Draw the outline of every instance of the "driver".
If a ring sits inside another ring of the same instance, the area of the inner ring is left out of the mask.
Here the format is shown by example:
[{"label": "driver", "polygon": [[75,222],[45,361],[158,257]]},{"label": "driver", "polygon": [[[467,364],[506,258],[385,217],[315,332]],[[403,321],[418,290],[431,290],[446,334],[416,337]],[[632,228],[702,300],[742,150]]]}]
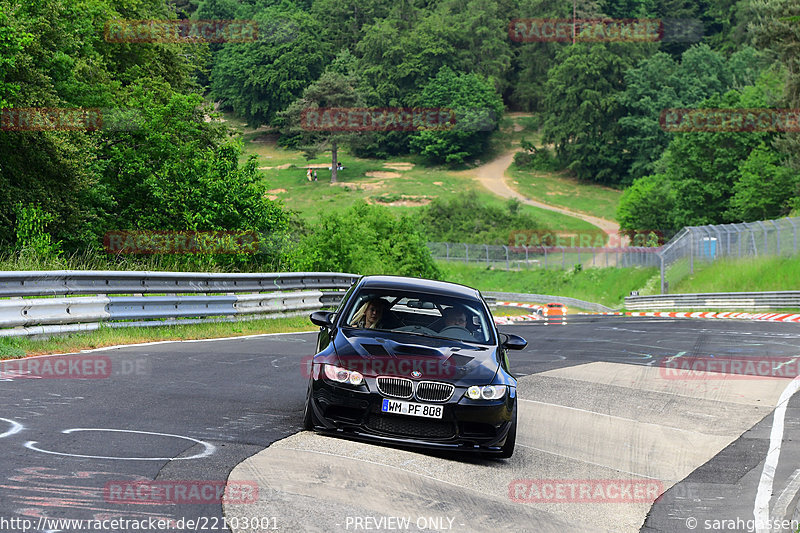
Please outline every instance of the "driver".
[{"label": "driver", "polygon": [[455,307],[451,307],[444,310],[443,315],[445,324],[444,328],[454,326],[466,328],[467,323],[466,312],[462,309]]}]

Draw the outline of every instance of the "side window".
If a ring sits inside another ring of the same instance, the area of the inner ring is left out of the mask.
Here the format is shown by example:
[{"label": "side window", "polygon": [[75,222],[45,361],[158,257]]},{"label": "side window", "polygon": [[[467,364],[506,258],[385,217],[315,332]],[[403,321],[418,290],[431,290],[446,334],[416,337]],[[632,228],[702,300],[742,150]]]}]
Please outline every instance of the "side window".
[{"label": "side window", "polygon": [[350,287],[342,298],[334,313],[333,320],[335,322],[341,314],[342,311],[346,303],[350,298],[358,282],[356,280]]}]

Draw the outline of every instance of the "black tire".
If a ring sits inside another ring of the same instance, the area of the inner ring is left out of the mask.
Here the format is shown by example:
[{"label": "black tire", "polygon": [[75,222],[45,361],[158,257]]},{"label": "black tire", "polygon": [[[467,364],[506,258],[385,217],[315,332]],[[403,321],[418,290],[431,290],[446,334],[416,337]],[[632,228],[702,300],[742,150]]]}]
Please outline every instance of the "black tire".
[{"label": "black tire", "polygon": [[517,421],[517,412],[515,406],[511,425],[512,424],[501,452],[497,457],[506,459],[511,457],[513,454],[515,446],[516,435]]},{"label": "black tire", "polygon": [[312,408],[311,403],[311,385],[309,382],[309,386],[306,398],[304,407],[303,422],[303,430],[313,430],[316,424],[317,424],[317,420]]}]

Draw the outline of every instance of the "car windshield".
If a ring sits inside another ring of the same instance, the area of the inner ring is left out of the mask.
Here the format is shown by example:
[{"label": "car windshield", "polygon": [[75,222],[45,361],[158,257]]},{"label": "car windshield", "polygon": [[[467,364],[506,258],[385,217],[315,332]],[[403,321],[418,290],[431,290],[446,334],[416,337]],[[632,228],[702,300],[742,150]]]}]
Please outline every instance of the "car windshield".
[{"label": "car windshield", "polygon": [[490,344],[494,342],[492,322],[481,301],[473,299],[455,298],[451,296],[404,291],[366,290],[358,294],[346,313],[343,324],[350,327],[394,331],[482,344]]}]

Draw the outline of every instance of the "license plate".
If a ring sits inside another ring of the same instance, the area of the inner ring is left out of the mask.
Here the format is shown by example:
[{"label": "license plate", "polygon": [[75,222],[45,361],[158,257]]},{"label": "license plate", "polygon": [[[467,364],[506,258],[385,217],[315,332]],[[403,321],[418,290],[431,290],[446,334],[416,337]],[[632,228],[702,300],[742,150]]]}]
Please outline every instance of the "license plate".
[{"label": "license plate", "polygon": [[413,416],[442,419],[443,415],[443,405],[433,405],[409,402],[395,400],[383,399],[381,411],[387,413],[399,414]]}]

